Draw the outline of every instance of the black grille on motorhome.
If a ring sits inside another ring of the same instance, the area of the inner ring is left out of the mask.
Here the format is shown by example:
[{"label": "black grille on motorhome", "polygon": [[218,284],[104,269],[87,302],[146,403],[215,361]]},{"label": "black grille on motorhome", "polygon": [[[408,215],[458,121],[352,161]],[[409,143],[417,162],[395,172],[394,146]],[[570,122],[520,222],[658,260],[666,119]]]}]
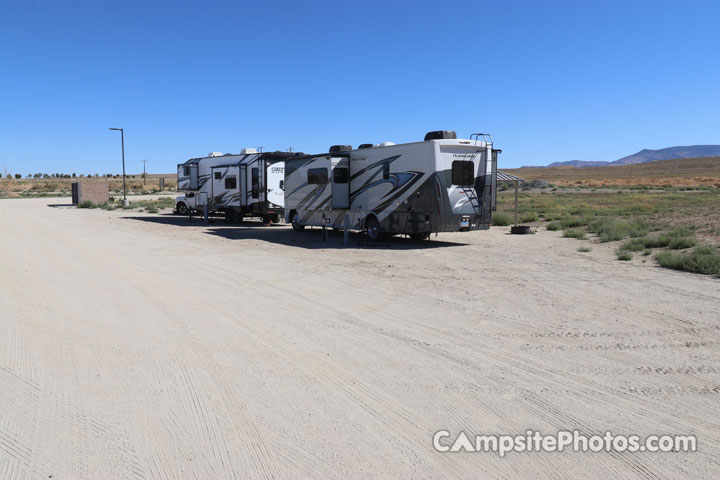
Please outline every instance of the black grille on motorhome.
[{"label": "black grille on motorhome", "polygon": [[424,138],[425,141],[431,140],[448,139],[457,139],[456,131],[431,131],[426,134]]},{"label": "black grille on motorhome", "polygon": [[351,151],[353,146],[349,145],[334,145],[330,147],[329,152],[330,153],[337,153],[347,151]]}]

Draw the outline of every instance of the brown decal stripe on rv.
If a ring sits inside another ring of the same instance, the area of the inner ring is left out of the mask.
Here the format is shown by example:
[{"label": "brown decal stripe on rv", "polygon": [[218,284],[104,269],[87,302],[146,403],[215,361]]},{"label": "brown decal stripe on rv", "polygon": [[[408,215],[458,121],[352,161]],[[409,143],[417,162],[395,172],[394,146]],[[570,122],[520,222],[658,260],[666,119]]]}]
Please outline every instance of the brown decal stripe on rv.
[{"label": "brown decal stripe on rv", "polygon": [[313,210],[318,210],[325,206],[331,199],[331,197],[328,197],[316,206],[311,209],[308,208],[309,212],[304,215],[300,220],[303,224],[304,223],[314,214]]},{"label": "brown decal stripe on rv", "polygon": [[329,184],[321,184],[316,187],[299,202],[297,208],[303,208],[301,209],[310,208],[311,203],[318,199],[323,192],[323,191]]},{"label": "brown decal stripe on rv", "polygon": [[380,167],[387,163],[391,163],[403,155],[394,155],[396,156],[391,156],[384,159],[378,161],[368,166],[363,168],[351,175],[351,180],[357,177],[374,168],[378,168],[378,172],[370,178],[367,183],[369,183],[373,179],[375,175],[380,172]]},{"label": "brown decal stripe on rv", "polygon": [[215,169],[225,168],[224,169],[226,170],[223,172],[221,172],[221,176],[219,179],[215,178],[215,180],[222,180],[229,172],[229,167],[227,166],[223,166],[225,167],[214,167],[212,168],[213,172],[213,176],[214,178]]},{"label": "brown decal stripe on rv", "polygon": [[367,182],[360,188],[352,192],[350,196],[351,203],[360,193],[382,184],[389,183],[394,187],[385,196],[390,195],[399,188],[405,185],[417,176],[422,176],[423,172],[412,171],[407,172],[397,172],[390,174],[389,178],[377,180],[371,183]]},{"label": "brown decal stripe on rv", "polygon": [[398,190],[393,194],[393,190],[397,187],[390,191],[388,195],[392,194],[389,198],[378,205],[373,209],[376,213],[380,213],[407,191],[423,177],[423,172],[406,172],[416,174],[413,178],[407,182]]},{"label": "brown decal stripe on rv", "polygon": [[220,204],[222,203],[227,192],[223,192],[223,193],[214,197],[214,202]]}]

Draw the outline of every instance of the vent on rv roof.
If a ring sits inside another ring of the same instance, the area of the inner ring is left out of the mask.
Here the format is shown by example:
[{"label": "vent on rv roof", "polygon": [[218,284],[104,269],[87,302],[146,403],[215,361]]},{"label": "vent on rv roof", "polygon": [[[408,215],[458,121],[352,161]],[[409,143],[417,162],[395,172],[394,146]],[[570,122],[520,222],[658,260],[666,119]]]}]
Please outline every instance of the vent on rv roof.
[{"label": "vent on rv roof", "polygon": [[330,153],[335,153],[352,150],[352,146],[350,145],[334,145],[330,147],[329,152]]},{"label": "vent on rv roof", "polygon": [[220,152],[210,152],[208,155],[208,157],[218,157],[224,155]]},{"label": "vent on rv roof", "polygon": [[426,141],[430,140],[449,139],[457,139],[456,131],[431,131],[426,134],[424,140]]},{"label": "vent on rv roof", "polygon": [[245,148],[240,151],[240,154],[253,154],[257,153],[257,149],[255,148]]},{"label": "vent on rv roof", "polygon": [[358,147],[358,149],[372,148],[373,146],[373,144],[369,144],[365,143],[367,144],[360,144]]}]

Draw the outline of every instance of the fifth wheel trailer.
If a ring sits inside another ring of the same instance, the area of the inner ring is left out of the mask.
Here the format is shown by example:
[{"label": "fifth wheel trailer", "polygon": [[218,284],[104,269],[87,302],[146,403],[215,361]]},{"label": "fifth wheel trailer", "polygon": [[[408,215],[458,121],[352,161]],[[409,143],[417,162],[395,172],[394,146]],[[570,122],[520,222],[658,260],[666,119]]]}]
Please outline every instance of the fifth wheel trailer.
[{"label": "fifth wheel trailer", "polygon": [[495,149],[489,134],[474,134],[468,139],[457,139],[455,132],[449,131],[428,132],[423,141],[403,144],[365,144],[354,150],[349,146],[332,146],[329,153],[298,157],[285,161],[285,205],[286,219],[297,232],[305,227],[326,225],[335,228],[342,228],[347,214],[350,229],[365,231],[372,241],[388,235],[405,234],[417,239],[428,238],[431,233],[488,229],[491,221],[491,211],[495,209],[497,157],[501,150]]},{"label": "fifth wheel trailer", "polygon": [[206,157],[191,159],[178,166],[178,186],[186,194],[176,200],[176,209],[180,214],[185,210],[203,210],[206,204],[210,212],[224,212],[228,221],[238,221],[247,216],[259,217],[265,222],[276,222],[282,217],[284,198],[282,190],[284,182],[284,160],[303,153],[271,152],[259,153],[254,149],[243,149],[240,154],[226,154],[212,153]]},{"label": "fifth wheel trailer", "polygon": [[239,222],[245,217],[260,217],[264,223],[277,223],[284,215],[284,168],[286,160],[303,155],[302,153],[275,152],[266,152],[253,154],[246,156],[239,161],[211,166],[210,193],[213,210],[224,212],[227,222]]}]

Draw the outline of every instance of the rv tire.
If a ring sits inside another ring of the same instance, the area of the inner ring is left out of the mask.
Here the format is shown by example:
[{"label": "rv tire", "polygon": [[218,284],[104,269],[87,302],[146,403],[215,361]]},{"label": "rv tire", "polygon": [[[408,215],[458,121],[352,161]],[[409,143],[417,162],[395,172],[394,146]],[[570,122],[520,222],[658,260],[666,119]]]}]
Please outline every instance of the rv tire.
[{"label": "rv tire", "polygon": [[374,216],[370,216],[366,221],[366,231],[368,238],[372,241],[377,241],[382,239],[382,234],[380,228],[380,224]]},{"label": "rv tire", "polygon": [[176,206],[176,213],[180,214],[182,215],[187,214],[188,210],[186,206],[183,202],[179,202]]}]

